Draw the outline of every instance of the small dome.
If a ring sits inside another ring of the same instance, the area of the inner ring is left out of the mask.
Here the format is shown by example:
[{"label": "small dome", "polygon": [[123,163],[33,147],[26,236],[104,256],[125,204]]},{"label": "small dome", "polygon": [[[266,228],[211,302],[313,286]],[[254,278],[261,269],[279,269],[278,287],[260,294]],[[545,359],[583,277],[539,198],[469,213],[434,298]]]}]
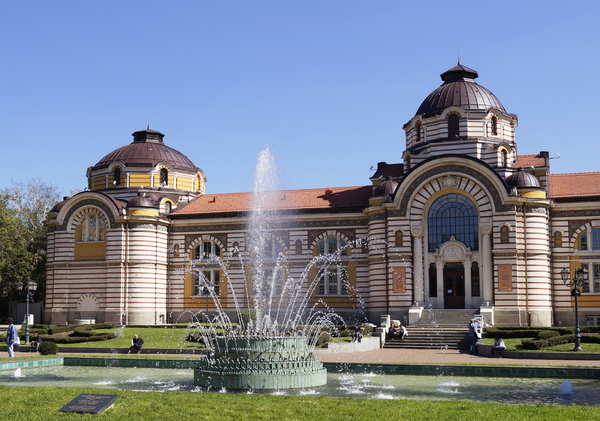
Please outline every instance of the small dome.
[{"label": "small dome", "polygon": [[385,181],[384,181],[375,188],[373,193],[373,197],[376,197],[395,194],[394,193],[399,183],[393,180],[391,176],[388,176]]},{"label": "small dome", "polygon": [[155,207],[153,203],[147,198],[145,193],[141,192],[138,192],[138,195],[130,200],[127,204],[127,208],[134,208],[134,207],[138,208],[142,207],[149,208],[153,208]]},{"label": "small dome", "polygon": [[503,112],[506,112],[503,106],[495,95],[485,88],[479,85],[474,81],[478,76],[478,72],[460,64],[440,75],[444,83],[427,97],[422,103],[416,113],[425,117],[442,114],[443,110],[451,106],[456,106],[461,108],[466,111],[475,111],[473,110],[485,111],[495,107]]},{"label": "small dome", "polygon": [[539,181],[534,175],[529,173],[522,170],[522,168],[518,168],[516,172],[506,178],[506,182],[509,187],[526,188],[539,188],[540,186]]},{"label": "small dome", "polygon": [[187,156],[176,150],[167,146],[163,142],[164,134],[149,129],[133,133],[134,141],[130,144],[119,148],[106,155],[96,164],[90,170],[94,170],[108,167],[112,162],[119,161],[127,166],[140,167],[153,167],[162,162],[166,162],[172,165],[173,168],[187,171],[196,172],[198,169]]},{"label": "small dome", "polygon": [[59,202],[54,205],[50,212],[57,212],[61,210],[64,205],[70,198],[69,196],[64,196],[62,201]]}]

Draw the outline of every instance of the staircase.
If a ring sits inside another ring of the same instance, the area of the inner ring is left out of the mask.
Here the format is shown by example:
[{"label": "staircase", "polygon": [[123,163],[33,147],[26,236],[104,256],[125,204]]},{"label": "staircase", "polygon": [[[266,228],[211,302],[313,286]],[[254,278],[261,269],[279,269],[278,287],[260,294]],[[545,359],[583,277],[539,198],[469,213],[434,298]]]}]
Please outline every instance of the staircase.
[{"label": "staircase", "polygon": [[469,350],[470,345],[468,325],[478,310],[468,309],[432,309],[430,310],[423,310],[421,317],[416,324],[407,327],[407,335],[404,341],[398,340],[385,342],[384,348],[439,349],[450,349]]}]

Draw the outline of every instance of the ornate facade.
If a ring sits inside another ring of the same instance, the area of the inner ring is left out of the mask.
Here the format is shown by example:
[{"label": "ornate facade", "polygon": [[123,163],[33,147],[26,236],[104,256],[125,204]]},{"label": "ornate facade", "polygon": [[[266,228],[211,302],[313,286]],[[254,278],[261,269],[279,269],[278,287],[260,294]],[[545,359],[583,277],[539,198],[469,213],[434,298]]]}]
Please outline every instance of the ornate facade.
[{"label": "ornate facade", "polygon": [[[574,324],[573,300],[559,273],[566,267],[572,274],[583,265],[591,273],[579,299],[581,324],[600,324],[600,173],[550,174],[549,152],[519,156],[516,141],[517,115],[508,113],[495,95],[476,82],[477,72],[460,64],[441,74],[443,84],[426,97],[415,115],[404,126],[406,145],[401,164],[380,163],[368,186],[298,190],[272,192],[272,210],[279,213],[273,225],[271,258],[285,255],[285,274],[304,281],[303,289],[317,274],[316,267],[306,268],[309,261],[320,254],[339,253],[340,264],[321,278],[311,301],[322,301],[348,319],[378,321],[381,314],[416,322],[424,308],[448,309],[465,308],[482,315],[488,324],[548,326]],[[49,215],[46,320],[57,324],[88,317],[103,322],[135,324],[159,324],[190,320],[191,314],[201,309],[211,311],[217,305],[234,314],[234,297],[245,297],[247,265],[252,254],[247,245],[251,197],[249,193],[205,194],[206,176],[186,156],[165,145],[161,133],[149,130],[134,133],[134,142],[108,154],[87,171],[89,189],[57,204]],[[208,283],[218,297],[218,305],[207,298]],[[234,288],[228,288],[224,279],[230,279]]]}]

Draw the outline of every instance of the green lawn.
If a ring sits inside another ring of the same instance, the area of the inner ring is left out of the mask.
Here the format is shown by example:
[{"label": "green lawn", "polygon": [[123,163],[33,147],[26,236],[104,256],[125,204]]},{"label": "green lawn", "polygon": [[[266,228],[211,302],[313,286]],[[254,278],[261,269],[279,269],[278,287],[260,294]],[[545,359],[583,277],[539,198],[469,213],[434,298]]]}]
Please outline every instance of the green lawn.
[{"label": "green lawn", "polygon": [[172,327],[162,328],[140,328],[127,327],[123,328],[107,329],[94,331],[99,333],[110,332],[115,332],[116,338],[105,341],[101,341],[69,344],[57,344],[61,347],[86,347],[109,348],[129,348],[134,334],[138,334],[144,341],[143,348],[178,349],[201,349],[202,345],[188,342],[185,339],[190,332],[189,329],[176,328]]},{"label": "green lawn", "polygon": [[[184,420],[188,419],[213,420],[370,420],[591,420],[600,418],[600,407],[541,405],[507,405],[488,403],[476,403],[464,401],[444,402],[393,400],[368,400],[357,398],[302,397],[207,393],[110,391],[102,389],[50,388],[32,388],[0,386],[0,419],[13,421],[60,420]],[[59,409],[81,393],[115,394],[119,396],[113,407],[98,415],[59,412]]]},{"label": "green lawn", "polygon": [[[509,338],[503,340],[507,348],[505,349],[508,351],[537,352],[572,352],[574,348],[574,343],[569,343],[533,351],[521,347],[522,338]],[[582,343],[581,346],[583,350],[582,352],[591,353],[600,353],[600,344],[590,343]],[[484,345],[493,345],[494,339],[490,338],[483,338],[482,341]]]}]

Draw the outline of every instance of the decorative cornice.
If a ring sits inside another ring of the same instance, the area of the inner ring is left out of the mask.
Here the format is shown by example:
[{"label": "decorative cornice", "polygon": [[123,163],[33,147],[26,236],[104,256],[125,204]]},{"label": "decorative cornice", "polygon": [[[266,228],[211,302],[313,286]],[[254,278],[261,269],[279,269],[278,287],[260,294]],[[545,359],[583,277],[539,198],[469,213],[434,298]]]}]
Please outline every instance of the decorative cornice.
[{"label": "decorative cornice", "polygon": [[567,217],[581,217],[600,216],[600,209],[591,209],[587,210],[581,210],[559,211],[552,211],[550,215],[554,218]]},{"label": "decorative cornice", "polygon": [[[339,220],[317,221],[292,221],[275,225],[277,226],[273,229],[277,230],[307,228],[305,229],[317,228],[334,229],[338,227],[361,226],[367,226],[369,220],[365,219]],[[174,225],[171,232],[178,233],[217,231],[244,231],[248,229],[248,224],[223,224],[199,225],[190,225],[180,226]]]}]

